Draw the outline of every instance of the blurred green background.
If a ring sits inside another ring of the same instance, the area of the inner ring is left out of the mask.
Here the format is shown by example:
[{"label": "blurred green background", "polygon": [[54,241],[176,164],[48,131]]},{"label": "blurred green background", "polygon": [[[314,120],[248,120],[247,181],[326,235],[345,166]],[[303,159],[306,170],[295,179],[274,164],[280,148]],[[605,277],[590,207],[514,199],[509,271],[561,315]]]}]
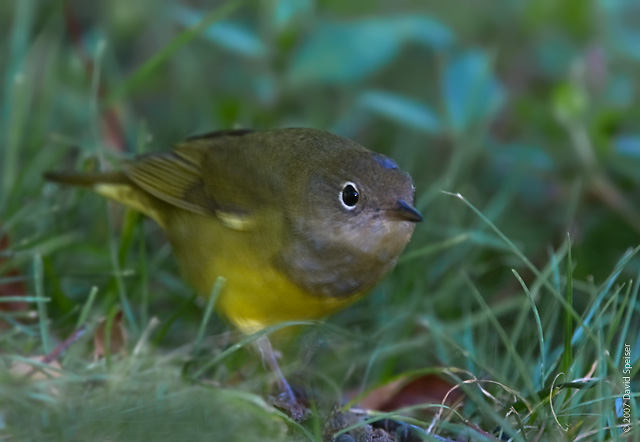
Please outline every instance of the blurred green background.
[{"label": "blurred green background", "polygon": [[[0,232],[4,237],[0,275],[5,285],[23,279],[28,293],[44,293],[53,300],[46,307],[54,342],[70,333],[92,287],[99,287],[94,316],[122,307],[134,343],[152,315],[162,319],[161,335],[154,342],[167,350],[195,338],[202,314],[176,272],[169,248],[157,226],[110,209],[96,195],[42,183],[44,170],[91,169],[146,151],[165,149],[188,135],[219,129],[305,126],[330,130],[392,157],[415,178],[417,207],[426,215],[397,269],[368,298],[329,320],[360,337],[352,342],[363,355],[352,365],[333,362],[353,351],[341,338],[314,328],[303,341],[319,352],[312,364],[343,389],[354,385],[369,387],[399,373],[439,364],[463,366],[480,376],[493,361],[505,357],[476,298],[472,286],[495,311],[501,323],[514,337],[515,348],[532,357],[537,341],[533,315],[515,312],[528,302],[511,270],[515,268],[534,293],[546,335],[547,371],[531,377],[539,386],[553,378],[553,364],[562,352],[562,314],[556,299],[540,288],[547,279],[561,293],[574,277],[574,308],[586,319],[608,301],[632,320],[623,337],[640,356],[640,311],[634,305],[637,290],[626,292],[640,271],[640,261],[632,254],[620,265],[619,260],[640,241],[640,2],[633,0],[366,0],[289,0],[235,1],[117,0],[97,2],[20,0],[0,2],[0,73]],[[11,313],[3,313],[18,341],[3,340],[4,351],[35,355],[53,347],[41,342],[37,324],[21,326]],[[607,334],[606,350],[620,357],[616,320],[602,319],[597,326]],[[463,201],[442,191],[460,193],[512,242],[507,243]],[[382,358],[375,351],[402,342],[412,351]],[[538,275],[513,250],[517,247],[545,276]],[[209,326],[210,333],[222,333],[228,327],[216,319]],[[458,350],[443,335],[448,335],[477,360]],[[568,236],[571,241],[571,271],[567,270]],[[588,358],[571,374],[582,377]],[[509,375],[508,361],[498,371]]]}]

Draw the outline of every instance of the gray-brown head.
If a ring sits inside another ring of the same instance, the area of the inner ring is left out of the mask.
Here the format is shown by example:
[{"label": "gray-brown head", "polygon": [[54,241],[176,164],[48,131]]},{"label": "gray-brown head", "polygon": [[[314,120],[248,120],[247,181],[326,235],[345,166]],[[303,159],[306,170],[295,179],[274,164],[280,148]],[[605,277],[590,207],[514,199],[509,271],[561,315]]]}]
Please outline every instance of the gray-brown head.
[{"label": "gray-brown head", "polygon": [[288,217],[296,239],[286,250],[283,256],[290,270],[290,276],[309,290],[322,295],[342,297],[359,293],[370,288],[390,270],[410,239],[416,223],[422,221],[422,215],[413,207],[415,190],[409,175],[401,170],[393,160],[381,154],[373,152],[350,140],[324,132],[305,129],[299,135],[298,143],[305,143],[300,155],[308,155],[306,161],[299,161],[300,165],[292,177],[298,190],[291,192],[286,199]]}]

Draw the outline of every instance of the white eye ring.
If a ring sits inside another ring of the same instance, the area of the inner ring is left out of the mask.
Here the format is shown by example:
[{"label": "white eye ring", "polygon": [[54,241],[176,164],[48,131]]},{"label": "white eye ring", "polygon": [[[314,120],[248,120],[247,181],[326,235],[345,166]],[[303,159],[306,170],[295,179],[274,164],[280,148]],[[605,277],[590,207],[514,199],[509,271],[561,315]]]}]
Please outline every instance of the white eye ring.
[{"label": "white eye ring", "polygon": [[354,210],[358,203],[359,202],[360,194],[357,187],[355,183],[351,182],[346,182],[342,187],[342,189],[339,194],[339,199],[343,207],[348,210]]}]

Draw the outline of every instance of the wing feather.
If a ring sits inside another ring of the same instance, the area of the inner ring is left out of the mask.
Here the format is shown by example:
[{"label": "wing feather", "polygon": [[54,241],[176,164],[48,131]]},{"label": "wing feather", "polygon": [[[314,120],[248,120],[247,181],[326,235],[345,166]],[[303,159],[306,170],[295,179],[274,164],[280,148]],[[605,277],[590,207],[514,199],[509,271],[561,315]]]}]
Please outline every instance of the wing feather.
[{"label": "wing feather", "polygon": [[124,170],[125,174],[137,185],[150,194],[172,205],[200,214],[210,214],[215,213],[215,201],[211,198],[207,198],[203,192],[195,192],[192,190],[204,187],[199,165],[185,159],[174,152],[167,152],[147,155],[128,165]]},{"label": "wing feather", "polygon": [[236,207],[221,207],[216,198],[216,189],[210,185],[216,180],[209,180],[207,185],[203,176],[203,160],[202,149],[195,149],[183,144],[174,151],[147,155],[129,164],[124,170],[128,178],[145,191],[157,198],[172,205],[194,213],[216,217],[225,225],[236,230],[248,230],[254,226],[249,212]]}]

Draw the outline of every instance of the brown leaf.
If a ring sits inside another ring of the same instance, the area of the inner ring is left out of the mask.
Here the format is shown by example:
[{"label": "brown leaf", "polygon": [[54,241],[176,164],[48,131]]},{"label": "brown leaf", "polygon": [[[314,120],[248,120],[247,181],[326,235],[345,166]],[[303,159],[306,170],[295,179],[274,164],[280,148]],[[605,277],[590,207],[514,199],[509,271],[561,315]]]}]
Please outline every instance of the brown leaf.
[{"label": "brown leaf", "polygon": [[[436,375],[432,374],[417,376],[411,375],[394,380],[371,391],[358,402],[360,406],[367,409],[387,412],[414,405],[432,403],[438,404],[443,402],[446,394],[455,386]],[[446,404],[451,404],[463,396],[459,390],[455,390],[447,397]]]},{"label": "brown leaf", "polygon": [[[110,355],[120,354],[124,354],[126,350],[127,334],[122,322],[123,312],[119,311],[114,317],[110,335],[109,349]],[[93,340],[94,344],[94,357],[96,360],[105,356],[106,344],[106,336],[107,318],[103,318],[100,322],[95,332]]]}]

